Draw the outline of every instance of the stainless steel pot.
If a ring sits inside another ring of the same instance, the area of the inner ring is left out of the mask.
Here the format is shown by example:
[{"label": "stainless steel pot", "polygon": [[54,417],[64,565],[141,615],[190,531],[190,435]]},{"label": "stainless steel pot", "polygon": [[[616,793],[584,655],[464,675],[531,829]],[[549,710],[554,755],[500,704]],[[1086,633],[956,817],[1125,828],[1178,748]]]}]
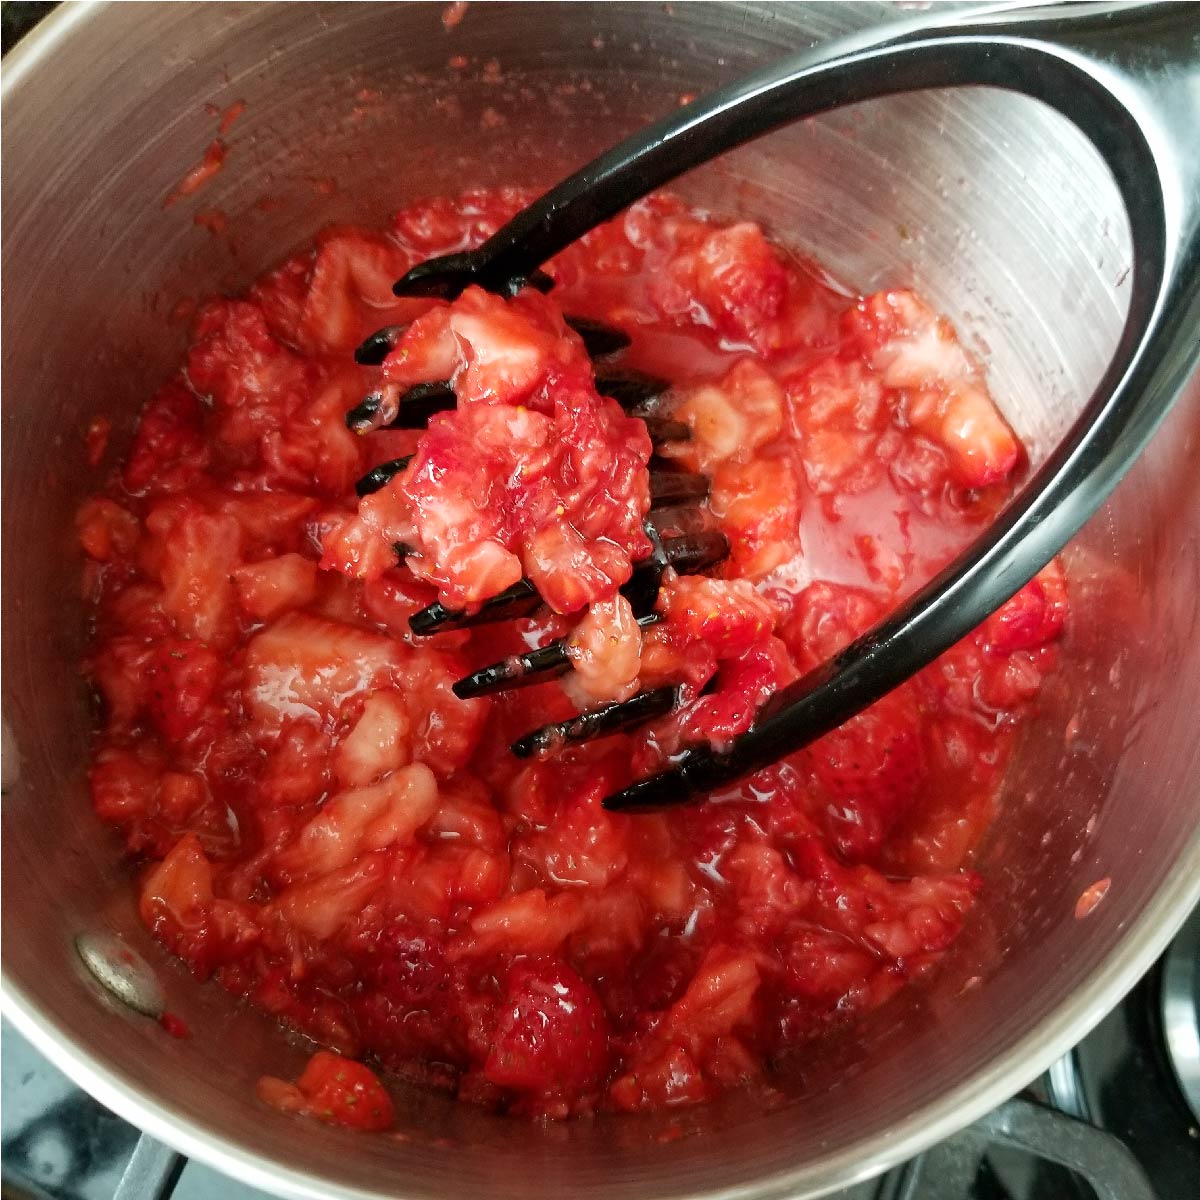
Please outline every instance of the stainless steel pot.
[{"label": "stainless steel pot", "polygon": [[[892,14],[897,6],[877,4],[477,4],[447,30],[438,4],[66,4],[9,57],[4,69],[4,650],[3,949],[5,1011],[55,1062],[117,1112],[182,1150],[263,1188],[302,1197],[556,1197],[811,1196],[876,1172],[955,1130],[1022,1086],[1088,1029],[1144,971],[1200,895],[1200,382],[1196,378],[1141,462],[1068,553],[1075,605],[1067,668],[1046,691],[1008,781],[1002,811],[979,861],[988,885],[979,911],[932,983],[911,989],[845,1036],[805,1055],[771,1098],[734,1096],[702,1110],[545,1126],[517,1124],[417,1091],[399,1093],[401,1138],[361,1137],[275,1115],[253,1099],[259,1074],[294,1074],[305,1051],[213,987],[198,987],[138,929],[114,840],[93,819],[81,784],[89,722],[75,662],[83,639],[71,515],[95,480],[83,463],[82,432],[96,413],[112,417],[118,450],[138,406],[177,363],[184,333],[170,318],[180,300],[243,284],[326,220],[375,220],[414,196],[503,181],[545,184],[643,120],[786,49]],[[1098,378],[1119,331],[1129,267],[1127,227],[1112,181],[1079,134],[1033,101],[986,90],[875,102],[768,137],[687,179],[680,190],[711,208],[754,217],[861,288],[911,280],[952,316],[989,363],[993,389],[1037,459],[1063,430]],[[154,962],[169,1005],[193,1031],[181,1041],[107,998],[77,961],[77,934],[115,929]],[[248,107],[229,133],[227,166],[196,196],[164,209],[163,200],[216,134],[213,114],[240,99]],[[234,236],[221,241],[191,220],[200,207],[226,211]],[[1112,887],[1090,916],[1076,917],[1076,898],[1103,877]]]}]

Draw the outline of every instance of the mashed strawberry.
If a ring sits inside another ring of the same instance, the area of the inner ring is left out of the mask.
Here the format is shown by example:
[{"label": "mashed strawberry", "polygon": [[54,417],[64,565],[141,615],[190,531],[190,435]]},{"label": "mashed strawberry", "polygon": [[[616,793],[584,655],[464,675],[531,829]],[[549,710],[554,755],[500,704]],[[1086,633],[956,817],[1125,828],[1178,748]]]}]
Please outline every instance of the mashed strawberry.
[{"label": "mashed strawberry", "polygon": [[395,562],[392,546],[406,546],[406,566],[416,577],[434,585],[447,608],[469,608],[527,577],[554,611],[570,613],[611,596],[630,577],[633,563],[651,551],[642,523],[649,508],[649,439],[643,422],[626,416],[618,404],[597,394],[590,363],[578,336],[567,328],[556,305],[529,289],[510,303],[472,287],[449,307],[435,309],[413,323],[382,364],[390,404],[403,403],[398,389],[445,378],[454,385],[459,407],[433,417],[410,465],[381,492],[363,499],[359,513],[326,539],[322,564],[361,578],[376,577]]},{"label": "mashed strawberry", "polygon": [[[607,813],[600,802],[698,737],[727,742],[781,686],[835,654],[951,558],[1006,502],[1022,453],[952,327],[907,290],[847,301],[746,222],[723,226],[663,197],[640,203],[551,262],[555,289],[504,300],[472,288],[453,304],[392,298],[389,281],[422,258],[479,242],[521,203],[518,192],[475,193],[406,208],[386,230],[331,229],[240,297],[202,306],[181,372],[146,402],[122,466],[77,515],[94,636],[85,669],[102,705],[90,775],[93,806],[132,855],[141,920],[201,980],[209,979],[324,1046],[296,1082],[262,1080],[261,1098],[282,1109],[377,1131],[393,1119],[384,1083],[357,1060],[495,1108],[539,1117],[693,1103],[770,1074],[774,1061],[931,971],[968,919],[979,887],[970,852],[993,816],[1011,743],[1054,662],[1069,613],[1065,578],[1054,564],[941,659],[842,728],[703,805],[638,817]],[[654,452],[709,478],[709,503],[691,517],[650,501],[651,446],[645,425],[607,397],[564,313],[621,327],[633,338],[623,365],[670,380],[662,411],[689,431]],[[525,762],[507,752],[514,738],[586,707],[659,686],[674,689],[676,709],[644,727]],[[728,539],[729,557],[703,574],[667,572],[652,604],[619,591],[649,549],[648,518],[666,539],[702,521]],[[548,606],[504,625],[415,637],[409,619],[434,600],[469,609],[525,576]],[[519,692],[463,701],[451,688],[467,672],[565,638],[569,672]],[[370,392],[394,412],[412,385],[449,381],[451,406],[420,431],[349,432],[345,416]],[[381,367],[356,366],[353,346],[380,325],[405,326]],[[365,471],[403,457],[409,465],[362,500],[353,485]]]}]

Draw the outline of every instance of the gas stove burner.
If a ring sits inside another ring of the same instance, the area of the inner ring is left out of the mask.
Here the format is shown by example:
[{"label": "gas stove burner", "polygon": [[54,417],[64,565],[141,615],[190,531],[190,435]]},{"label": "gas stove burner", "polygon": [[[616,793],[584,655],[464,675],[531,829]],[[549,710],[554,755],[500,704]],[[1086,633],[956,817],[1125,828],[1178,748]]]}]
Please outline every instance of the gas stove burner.
[{"label": "gas stove burner", "polygon": [[1163,961],[1161,1006],[1164,1036],[1170,1060],[1181,1090],[1196,1121],[1200,1124],[1200,907],[1194,911],[1173,943]]}]

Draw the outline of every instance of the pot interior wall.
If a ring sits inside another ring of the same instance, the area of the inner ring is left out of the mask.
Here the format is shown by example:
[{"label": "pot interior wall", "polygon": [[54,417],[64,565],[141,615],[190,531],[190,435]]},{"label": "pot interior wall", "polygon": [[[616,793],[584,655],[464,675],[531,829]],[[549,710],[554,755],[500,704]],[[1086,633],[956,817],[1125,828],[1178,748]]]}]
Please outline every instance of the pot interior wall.
[{"label": "pot interior wall", "polygon": [[[1130,937],[1163,941],[1153,916],[1195,889],[1196,823],[1200,493],[1194,470],[1200,398],[1193,387],[1138,468],[1067,553],[1076,603],[1066,670],[1044,694],[980,864],[988,885],[978,914],[937,975],[785,1072],[776,1095],[653,1117],[525,1127],[416,1091],[401,1091],[403,1139],[361,1138],[275,1116],[253,1099],[258,1075],[296,1073],[305,1049],[166,960],[137,928],[115,842],[92,817],[82,782],[89,718],[77,669],[82,633],[72,512],[97,479],[83,465],[82,432],[96,413],[111,416],[118,453],[140,405],[175,368],[185,340],[178,303],[241,287],[327,221],[379,221],[406,200],[484,183],[545,184],[643,121],[773,55],[891,13],[892,5],[472,5],[457,28],[443,28],[440,5],[69,5],[12,65],[4,111],[4,715],[4,968],[16,1011],[37,1009],[88,1083],[134,1114],[138,1092],[158,1101],[135,1115],[227,1168],[295,1192],[494,1196],[685,1196],[739,1186],[806,1194],[870,1169],[969,1117],[1005,1071],[1012,1090],[1039,1068],[1051,1042],[1101,1015],[1101,968]],[[1120,330],[1129,252],[1124,217],[1107,172],[1073,129],[1029,100],[980,90],[872,103],[773,135],[687,178],[679,190],[713,210],[761,219],[780,240],[819,257],[855,288],[914,282],[953,318],[988,363],[993,390],[1037,459],[1081,406]],[[159,966],[170,1004],[194,1032],[182,1042],[101,999],[74,960],[73,936],[103,925],[124,930]],[[229,132],[227,166],[196,195],[164,209],[163,200],[216,134],[217,111],[243,99],[248,107]],[[1072,917],[1079,892],[1101,876],[1113,879],[1110,895],[1084,924]],[[192,219],[203,208],[226,212],[231,233],[217,239]],[[35,57],[58,29],[49,66]]]}]

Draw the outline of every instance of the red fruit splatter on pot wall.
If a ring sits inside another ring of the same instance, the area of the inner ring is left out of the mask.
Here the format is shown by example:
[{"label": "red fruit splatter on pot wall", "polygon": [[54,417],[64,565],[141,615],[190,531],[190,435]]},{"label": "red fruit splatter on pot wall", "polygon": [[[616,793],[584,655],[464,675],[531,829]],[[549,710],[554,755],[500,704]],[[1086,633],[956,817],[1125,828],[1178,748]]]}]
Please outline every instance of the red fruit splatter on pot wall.
[{"label": "red fruit splatter on pot wall", "polygon": [[[1056,659],[1069,616],[1065,576],[1053,563],[969,637],[877,706],[707,804],[642,817],[606,813],[600,801],[699,736],[720,744],[748,727],[764,700],[841,649],[939,569],[1004,506],[1023,455],[950,323],[902,289],[850,300],[748,223],[720,224],[662,196],[635,205],[548,264],[555,289],[505,300],[471,288],[453,303],[393,298],[390,282],[423,258],[480,243],[525,201],[522,192],[500,189],[414,204],[379,231],[333,226],[238,296],[199,305],[182,369],[146,401],[123,463],[76,517],[94,632],[85,665],[100,711],[90,775],[93,807],[129,851],[141,920],[201,980],[221,987],[323,1046],[297,1081],[262,1080],[259,1095],[278,1108],[371,1130],[390,1126],[389,1074],[530,1117],[694,1103],[767,1076],[779,1055],[881,1003],[938,964],[985,885],[970,869],[971,851],[993,817],[1012,741]],[[633,339],[619,364],[671,380],[664,411],[692,435],[654,452],[711,477],[711,499],[698,515],[728,536],[730,558],[705,574],[667,578],[646,628],[618,590],[648,548],[651,449],[645,426],[610,399],[564,314],[615,324]],[[681,687],[681,707],[650,725],[529,762],[507,753],[513,738],[589,705],[667,683]],[[475,606],[524,575],[535,580],[549,607],[512,624],[415,638],[408,618],[432,601]],[[472,669],[565,636],[573,673],[509,695],[459,701],[450,685]],[[449,380],[454,404],[424,431],[349,432],[345,414],[371,391],[391,404],[419,380]],[[382,367],[358,367],[352,350],[373,329],[404,326]],[[353,483],[372,466],[412,456],[386,487],[360,501]]]}]

